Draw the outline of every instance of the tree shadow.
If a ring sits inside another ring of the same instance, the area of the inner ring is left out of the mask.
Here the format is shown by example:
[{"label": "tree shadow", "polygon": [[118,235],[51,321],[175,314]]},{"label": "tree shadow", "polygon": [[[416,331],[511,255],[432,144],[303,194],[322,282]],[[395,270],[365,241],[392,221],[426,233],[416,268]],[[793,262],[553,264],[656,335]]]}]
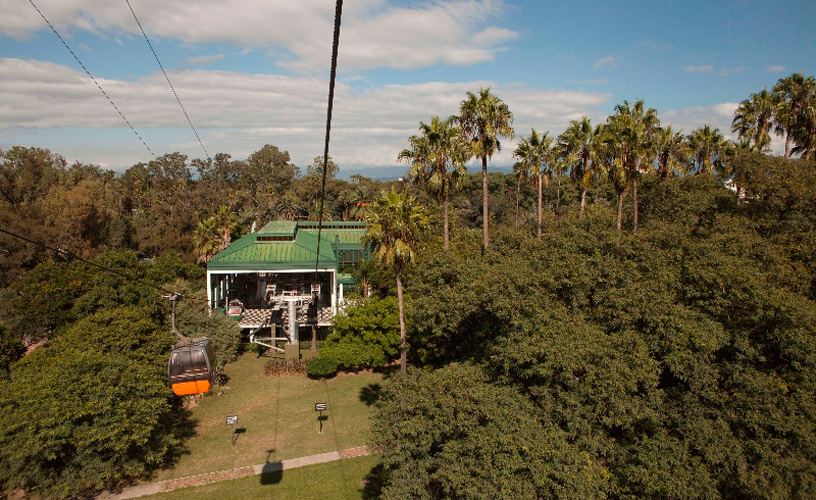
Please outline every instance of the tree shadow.
[{"label": "tree shadow", "polygon": [[382,464],[377,464],[367,473],[364,479],[364,485],[361,491],[361,496],[363,500],[375,500],[379,499],[386,481],[386,472]]},{"label": "tree shadow", "polygon": [[161,420],[162,434],[170,435],[176,438],[176,443],[168,448],[163,461],[160,467],[156,467],[152,472],[159,468],[168,469],[173,468],[177,463],[181,456],[190,454],[190,450],[187,445],[187,441],[198,433],[196,431],[199,423],[197,419],[192,418],[192,412],[183,406],[183,402],[181,398],[172,398],[171,409],[165,414]]},{"label": "tree shadow", "polygon": [[377,383],[372,383],[360,389],[359,398],[364,403],[368,406],[373,405],[379,398],[381,394],[382,390],[381,384]]}]

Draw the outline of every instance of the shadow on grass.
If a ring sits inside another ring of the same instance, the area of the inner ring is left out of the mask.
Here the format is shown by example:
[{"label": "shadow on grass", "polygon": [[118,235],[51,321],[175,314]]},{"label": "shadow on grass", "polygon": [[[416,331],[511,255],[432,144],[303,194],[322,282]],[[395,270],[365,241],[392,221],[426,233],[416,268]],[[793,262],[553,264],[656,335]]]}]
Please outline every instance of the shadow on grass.
[{"label": "shadow on grass", "polygon": [[270,459],[275,450],[271,449],[266,451],[267,456],[265,465],[262,468],[260,476],[260,484],[265,485],[278,484],[282,479],[282,474],[283,470],[281,461],[269,462]]},{"label": "shadow on grass", "polygon": [[368,406],[373,405],[379,398],[381,394],[382,390],[381,384],[377,383],[372,383],[360,389],[359,397],[360,401],[364,402]]},{"label": "shadow on grass", "polygon": [[363,500],[376,500],[380,498],[384,484],[385,486],[386,474],[385,470],[381,464],[376,464],[364,478],[364,485],[361,491],[361,496]]},{"label": "shadow on grass", "polygon": [[281,483],[283,473],[282,462],[277,462],[268,463],[263,466],[260,476],[260,485],[269,485]]}]

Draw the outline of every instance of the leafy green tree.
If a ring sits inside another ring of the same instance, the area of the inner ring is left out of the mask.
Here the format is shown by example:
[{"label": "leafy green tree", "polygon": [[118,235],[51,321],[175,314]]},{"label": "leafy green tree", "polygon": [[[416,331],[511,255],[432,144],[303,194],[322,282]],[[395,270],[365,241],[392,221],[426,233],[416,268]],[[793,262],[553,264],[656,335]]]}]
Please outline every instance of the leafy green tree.
[{"label": "leafy green tree", "polygon": [[587,453],[570,444],[565,433],[553,425],[544,425],[538,420],[536,408],[520,393],[511,388],[492,384],[479,369],[473,366],[455,364],[430,372],[417,372],[389,383],[378,400],[372,426],[372,448],[376,450],[385,473],[385,481],[381,493],[382,499],[421,498],[491,499],[543,498],[606,498],[608,473]]},{"label": "leafy green tree", "polygon": [[464,164],[470,153],[467,143],[463,141],[460,128],[455,125],[457,118],[453,116],[441,121],[438,116],[433,116],[429,125],[420,121],[419,129],[422,134],[409,137],[410,149],[403,149],[398,156],[399,161],[407,161],[411,163],[408,175],[433,193],[441,200],[443,209],[443,235],[445,248],[449,248],[449,201],[451,191],[459,188],[467,175],[467,171]]},{"label": "leafy green tree", "polygon": [[398,306],[396,298],[392,296],[381,299],[374,297],[356,302],[344,307],[344,314],[335,317],[334,331],[328,336],[321,350],[321,356],[325,355],[334,358],[345,368],[357,370],[365,368],[381,367],[393,360],[398,353],[400,343]]},{"label": "leafy green tree", "polygon": [[396,280],[399,311],[400,335],[400,353],[401,373],[406,373],[407,366],[406,349],[406,329],[403,290],[403,274],[415,262],[417,246],[422,232],[426,230],[428,225],[427,218],[422,207],[416,204],[416,199],[404,193],[397,193],[394,189],[390,191],[383,191],[380,197],[375,200],[374,204],[366,215],[367,229],[362,242],[372,248],[374,258],[384,266],[392,269]]},{"label": "leafy green tree", "polygon": [[513,115],[506,103],[491,93],[489,87],[480,89],[478,95],[470,92],[460,106],[460,123],[464,135],[467,140],[471,141],[473,154],[481,159],[482,166],[483,244],[485,250],[489,247],[488,228],[488,221],[489,217],[488,200],[487,160],[496,152],[501,151],[500,137],[513,138]]},{"label": "leafy green tree", "polygon": [[45,347],[40,348],[13,365],[11,381],[0,397],[0,460],[3,464],[0,477],[6,488],[22,487],[32,493],[52,497],[86,496],[104,487],[111,487],[121,479],[142,475],[161,464],[180,445],[174,429],[179,420],[171,403],[165,377],[166,355],[174,340],[170,334],[137,308],[124,307],[87,316]]}]

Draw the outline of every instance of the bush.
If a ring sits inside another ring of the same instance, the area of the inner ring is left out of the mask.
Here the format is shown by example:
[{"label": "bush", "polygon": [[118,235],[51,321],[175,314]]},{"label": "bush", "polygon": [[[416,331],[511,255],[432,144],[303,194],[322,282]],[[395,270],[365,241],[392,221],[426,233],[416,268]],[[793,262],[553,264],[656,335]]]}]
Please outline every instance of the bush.
[{"label": "bush", "polygon": [[335,375],[337,373],[339,365],[338,361],[334,358],[329,356],[322,356],[310,361],[305,369],[310,378],[328,378]]},{"label": "bush", "polygon": [[399,324],[398,307],[396,297],[389,297],[382,299],[374,298],[362,299],[346,308],[346,314],[336,318],[334,332],[329,335],[321,351],[325,355],[335,358],[342,367],[355,370],[365,368],[382,367],[397,356],[399,344]]}]

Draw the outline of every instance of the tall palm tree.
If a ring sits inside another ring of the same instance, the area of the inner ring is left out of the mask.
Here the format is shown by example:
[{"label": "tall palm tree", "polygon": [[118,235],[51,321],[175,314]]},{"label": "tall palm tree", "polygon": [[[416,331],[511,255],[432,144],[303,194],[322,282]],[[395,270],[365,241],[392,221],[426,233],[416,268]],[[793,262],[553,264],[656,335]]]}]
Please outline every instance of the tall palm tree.
[{"label": "tall palm tree", "polygon": [[406,330],[403,291],[403,276],[408,267],[416,261],[416,250],[421,234],[428,227],[428,220],[422,206],[418,205],[415,198],[405,193],[397,193],[392,187],[392,191],[383,191],[370,208],[366,215],[367,230],[362,242],[373,249],[373,257],[383,265],[392,269],[396,278],[400,328],[400,360],[401,372],[405,375],[407,366],[406,351]]},{"label": "tall palm tree", "polygon": [[756,151],[765,151],[769,149],[771,139],[769,134],[774,116],[779,108],[779,95],[769,92],[766,88],[758,93],[753,93],[749,98],[742,101],[735,112],[732,124],[732,131],[738,133],[739,138],[746,137],[753,142]]},{"label": "tall palm tree", "polygon": [[443,207],[443,226],[444,248],[449,249],[449,196],[452,189],[457,189],[468,174],[464,164],[469,156],[470,150],[461,133],[461,129],[456,125],[457,117],[453,116],[441,121],[438,116],[433,116],[429,125],[421,121],[419,127],[420,134],[409,137],[410,149],[403,149],[398,156],[398,160],[411,162],[408,176],[418,181],[439,198]]},{"label": "tall palm tree", "polygon": [[633,197],[633,230],[637,233],[638,223],[638,212],[637,181],[641,174],[649,171],[650,166],[649,162],[654,156],[654,135],[659,123],[656,112],[653,108],[645,108],[644,100],[638,100],[632,105],[627,100],[615,107],[616,113],[608,118],[607,124],[604,128],[604,141],[609,149],[614,165],[624,177],[623,187],[618,190],[618,214],[616,222],[616,227],[619,231],[621,226],[623,200],[626,190],[631,186]]},{"label": "tall palm tree", "polygon": [[464,136],[472,143],[474,155],[481,158],[482,168],[483,214],[483,246],[486,251],[489,245],[488,230],[488,197],[487,160],[496,152],[501,150],[500,137],[513,138],[513,115],[506,103],[491,93],[489,87],[480,89],[478,95],[468,92],[467,97],[460,105],[460,122]]},{"label": "tall palm tree", "polygon": [[692,168],[696,174],[713,172],[714,173],[720,173],[724,167],[724,162],[728,149],[728,144],[724,139],[718,128],[712,128],[708,124],[693,131],[688,138],[689,144],[692,154],[691,158],[693,163]]},{"label": "tall palm tree", "polygon": [[550,172],[549,167],[553,139],[549,137],[547,131],[540,135],[532,128],[530,137],[522,138],[518,146],[513,154],[515,158],[519,160],[519,167],[527,172],[536,179],[537,185],[538,200],[537,215],[537,236],[540,240],[542,234],[543,210],[543,189],[544,179],[549,180],[548,176]]},{"label": "tall palm tree", "polygon": [[578,184],[580,201],[579,220],[583,214],[585,205],[586,191],[590,184],[593,173],[592,168],[597,157],[597,151],[598,129],[593,130],[590,120],[585,116],[580,120],[572,120],[564,133],[559,136],[558,140],[561,153],[566,159],[570,167],[570,175]]},{"label": "tall palm tree", "polygon": [[688,142],[682,132],[674,132],[671,126],[664,128],[657,128],[655,135],[655,149],[657,165],[657,174],[659,179],[664,180],[672,173],[679,169],[683,169],[689,157],[690,153]]},{"label": "tall palm tree", "polygon": [[[777,81],[772,90],[779,104],[774,120],[776,135],[785,135],[785,158],[791,157],[791,142],[804,142],[802,139],[806,139],[807,135],[803,136],[802,131],[805,126],[809,107],[816,107],[813,101],[816,90],[816,80],[813,76],[805,77],[803,73],[796,73]],[[797,141],[797,130],[799,137]]]}]

